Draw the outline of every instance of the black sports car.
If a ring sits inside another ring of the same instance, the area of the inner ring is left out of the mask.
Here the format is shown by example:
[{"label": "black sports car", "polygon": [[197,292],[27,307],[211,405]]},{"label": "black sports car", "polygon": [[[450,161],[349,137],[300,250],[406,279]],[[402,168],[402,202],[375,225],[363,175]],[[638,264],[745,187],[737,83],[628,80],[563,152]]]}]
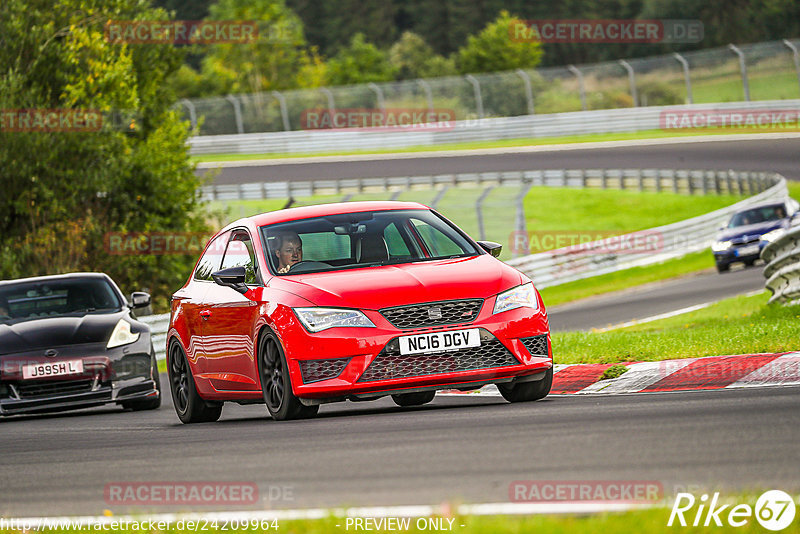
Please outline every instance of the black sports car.
[{"label": "black sports car", "polygon": [[116,403],[127,409],[138,410],[156,409],[160,406],[161,396],[157,366],[149,327],[132,317],[131,310],[148,306],[151,298],[147,293],[133,292],[130,305],[118,287],[107,275],[99,273],[76,273],[5,281],[0,281],[0,416],[67,410]]}]

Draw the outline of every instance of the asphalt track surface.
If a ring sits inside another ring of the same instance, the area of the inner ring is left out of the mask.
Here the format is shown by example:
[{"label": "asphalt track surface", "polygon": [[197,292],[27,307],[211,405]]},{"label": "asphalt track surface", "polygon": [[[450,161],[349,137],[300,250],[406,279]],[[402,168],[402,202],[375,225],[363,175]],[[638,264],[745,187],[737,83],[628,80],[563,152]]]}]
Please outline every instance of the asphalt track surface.
[{"label": "asphalt track surface", "polygon": [[[672,498],[677,488],[700,487],[710,490],[741,491],[752,488],[794,491],[800,488],[800,464],[796,461],[800,436],[800,387],[655,394],[592,396],[551,396],[540,402],[510,405],[499,397],[440,397],[420,408],[398,408],[388,398],[368,403],[342,403],[323,406],[316,420],[272,422],[263,406],[226,405],[220,422],[185,426],[179,423],[169,400],[158,411],[130,413],[108,408],[75,414],[0,421],[2,474],[0,514],[10,517],[89,514],[150,513],[192,509],[197,511],[319,507],[362,505],[439,504],[449,499],[467,503],[508,502],[510,483],[520,480],[592,481],[657,481]],[[128,508],[104,502],[105,484],[132,481],[193,481],[255,482],[259,488],[258,505],[176,506],[140,505]]]},{"label": "asphalt track surface", "polygon": [[634,320],[643,319],[750,292],[764,289],[763,265],[745,269],[738,269],[722,274],[713,271],[665,282],[656,283],[548,308],[551,331],[588,330],[595,328],[603,328]]},{"label": "asphalt track surface", "polygon": [[[289,508],[348,505],[438,504],[448,499],[476,503],[509,501],[509,485],[516,480],[647,480],[661,482],[668,497],[685,488],[737,491],[761,489],[800,490],[800,465],[796,461],[800,439],[800,387],[784,387],[654,394],[579,396],[552,396],[535,403],[509,405],[499,397],[439,397],[425,407],[402,409],[386,398],[371,403],[342,403],[323,406],[317,419],[280,423],[270,420],[263,406],[227,405],[218,423],[186,426],[179,423],[167,394],[161,410],[128,414],[111,407],[71,413],[0,420],[0,514],[7,517],[90,514],[189,510]],[[799,140],[680,144],[674,146],[495,156],[385,160],[341,164],[269,166],[269,174],[257,168],[229,169],[219,176],[220,183],[359,176],[380,176],[541,168],[666,167],[772,170],[798,180]],[[722,275],[705,275],[680,281],[686,287],[655,286],[645,289],[654,293],[631,292],[585,301],[588,312],[566,307],[552,309],[553,329],[597,326],[590,316],[603,314],[604,323],[652,315],[714,296],[763,281],[759,268]],[[129,481],[180,482],[193,480],[255,482],[261,491],[257,505],[171,506],[140,504],[128,509],[104,501],[105,484]],[[713,284],[720,286],[710,294],[687,299]],[[621,311],[608,315],[608,306]]]},{"label": "asphalt track surface", "polygon": [[419,175],[548,169],[612,168],[663,168],[773,171],[783,174],[787,179],[800,180],[800,138],[745,141],[725,141],[697,142],[690,139],[676,144],[559,150],[536,152],[510,152],[502,154],[416,157],[412,154],[405,154],[400,159],[388,159],[384,156],[356,161],[304,163],[280,163],[263,166],[229,167],[221,169],[212,182],[218,184],[369,177],[412,176]]}]

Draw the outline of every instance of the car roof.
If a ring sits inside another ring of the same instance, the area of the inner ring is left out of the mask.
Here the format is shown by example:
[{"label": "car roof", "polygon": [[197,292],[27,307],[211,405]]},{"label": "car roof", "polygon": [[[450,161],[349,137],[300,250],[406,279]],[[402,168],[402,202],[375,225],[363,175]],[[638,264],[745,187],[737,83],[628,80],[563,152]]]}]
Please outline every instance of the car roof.
[{"label": "car roof", "polygon": [[778,206],[784,206],[785,208],[786,202],[784,201],[768,201],[748,206],[737,211],[733,215],[756,209],[767,207]]},{"label": "car roof", "polygon": [[346,202],[323,204],[284,209],[252,216],[234,221],[218,232],[220,233],[235,227],[244,226],[250,223],[257,227],[279,223],[337,214],[376,211],[414,209],[431,209],[427,206],[416,202],[384,201],[361,201],[357,202]]},{"label": "car roof", "polygon": [[7,280],[0,280],[0,286],[20,283],[37,282],[51,281],[82,278],[101,278],[111,280],[111,279],[107,274],[98,272],[72,272],[74,273],[69,273],[54,275],[49,275]]}]

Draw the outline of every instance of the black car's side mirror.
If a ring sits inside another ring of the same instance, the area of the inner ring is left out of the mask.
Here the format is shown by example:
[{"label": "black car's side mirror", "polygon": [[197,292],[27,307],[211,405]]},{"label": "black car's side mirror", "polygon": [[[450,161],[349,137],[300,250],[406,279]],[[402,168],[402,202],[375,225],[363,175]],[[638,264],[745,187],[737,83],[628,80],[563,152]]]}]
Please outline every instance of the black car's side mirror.
[{"label": "black car's side mirror", "polygon": [[489,241],[478,241],[477,243],[486,251],[494,257],[499,257],[502,251],[502,245],[498,243]]},{"label": "black car's side mirror", "polygon": [[240,266],[220,270],[212,274],[211,276],[215,283],[219,285],[229,287],[242,294],[247,292],[248,288],[245,282],[246,271],[244,267]]},{"label": "black car's side mirror", "polygon": [[149,293],[136,291],[138,292],[132,292],[130,301],[131,303],[131,308],[135,309],[144,308],[150,305],[151,301],[151,297]]}]

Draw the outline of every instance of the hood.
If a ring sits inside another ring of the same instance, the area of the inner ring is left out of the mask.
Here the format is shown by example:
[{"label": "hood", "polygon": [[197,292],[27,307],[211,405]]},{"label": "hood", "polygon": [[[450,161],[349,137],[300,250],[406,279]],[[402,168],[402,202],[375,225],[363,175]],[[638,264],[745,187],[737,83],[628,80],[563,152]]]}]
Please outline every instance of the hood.
[{"label": "hood", "polygon": [[116,324],[122,317],[132,322],[126,309],[118,312],[89,314],[78,316],[45,317],[20,322],[0,323],[0,354],[18,353],[42,349],[76,344],[103,343],[107,342]]},{"label": "hood", "polygon": [[522,283],[524,278],[518,271],[486,254],[472,257],[430,261],[397,265],[370,267],[341,271],[273,278],[270,282],[271,287],[290,292],[308,300],[318,306],[344,307],[377,310],[382,308],[416,303],[471,298],[486,298]]},{"label": "hood", "polygon": [[734,240],[748,236],[753,239],[775,229],[788,227],[788,220],[775,220],[755,224],[722,230],[717,236],[718,241]]}]

